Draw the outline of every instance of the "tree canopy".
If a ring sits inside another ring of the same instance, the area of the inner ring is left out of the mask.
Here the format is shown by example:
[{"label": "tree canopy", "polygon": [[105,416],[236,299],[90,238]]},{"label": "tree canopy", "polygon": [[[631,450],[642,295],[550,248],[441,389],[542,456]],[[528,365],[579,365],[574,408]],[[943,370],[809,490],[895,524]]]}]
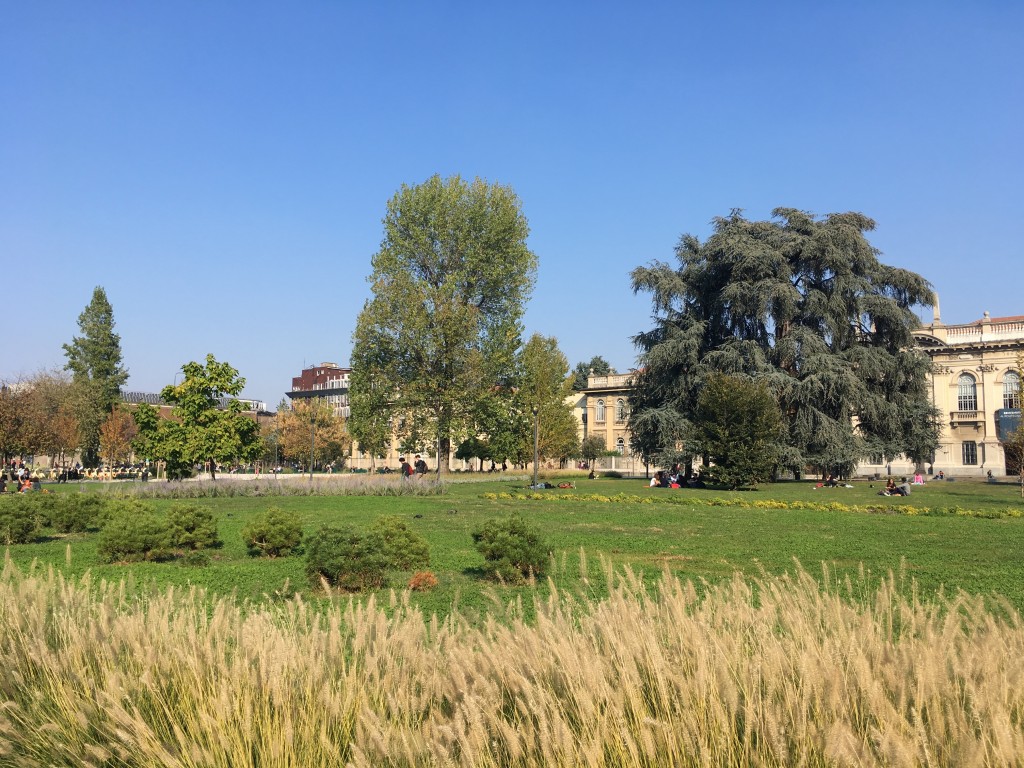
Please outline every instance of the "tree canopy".
[{"label": "tree canopy", "polygon": [[794,209],[778,208],[770,221],[749,221],[738,211],[714,221],[714,233],[704,242],[685,234],[676,246],[677,268],[658,261],[632,271],[632,289],[652,295],[655,327],[634,337],[641,354],[629,421],[635,450],[650,461],[693,454],[692,421],[700,393],[711,373],[743,374],[765,382],[781,406],[786,429],[784,465],[799,472],[807,465],[847,473],[860,458],[872,453],[921,459],[933,450],[937,440],[937,418],[926,394],[927,357],[916,349],[910,332],[920,323],[911,308],[933,303],[931,287],[919,274],[882,264],[866,236],[876,225],[861,213],[832,214],[820,217]]},{"label": "tree canopy", "polygon": [[77,319],[81,335],[73,337],[72,343],[62,345],[67,359],[66,369],[71,372],[75,388],[77,417],[81,440],[82,461],[85,466],[96,466],[99,460],[100,426],[121,400],[120,389],[128,380],[128,371],[123,367],[119,335],[114,332],[113,310],[102,287],[96,286],[91,300]]},{"label": "tree canopy", "polygon": [[289,409],[278,409],[276,417],[276,432],[283,457],[305,464],[309,464],[311,452],[313,467],[331,463],[342,466],[351,444],[344,417],[335,414],[334,407],[320,398],[296,400]]},{"label": "tree canopy", "polygon": [[590,362],[579,362],[573,370],[573,379],[572,388],[576,391],[582,391],[586,389],[588,385],[588,379],[590,375],[600,376],[614,374],[617,372],[602,356],[598,355],[591,358]]},{"label": "tree canopy", "polygon": [[[261,439],[256,421],[242,413],[244,407],[237,399],[246,382],[230,364],[219,362],[212,355],[207,355],[205,365],[193,361],[182,366],[184,381],[162,388],[161,398],[173,406],[171,419],[160,419],[152,406],[141,404],[134,413],[139,432],[135,442],[136,451],[146,457],[166,462],[168,477],[180,477],[189,473],[194,466],[208,466],[214,479],[217,463],[255,460],[261,453]],[[221,398],[229,398],[225,407],[221,405]]]},{"label": "tree canopy", "polygon": [[523,411],[531,413],[534,406],[538,409],[538,453],[542,458],[563,460],[575,456],[579,450],[578,432],[572,406],[566,399],[573,393],[574,378],[570,376],[568,360],[558,347],[556,338],[534,334],[525,344],[521,354],[520,384],[517,395]]},{"label": "tree canopy", "polygon": [[[377,440],[383,431],[383,414],[387,414],[399,436],[429,445],[439,442],[441,457],[448,457],[452,440],[469,435],[478,399],[513,375],[515,354],[521,342],[521,316],[535,280],[537,258],[527,247],[528,224],[512,188],[476,179],[468,183],[456,175],[445,180],[435,175],[419,186],[403,186],[388,203],[382,245],[372,260],[372,297],[360,311],[353,341],[351,388],[353,433]],[[447,458],[440,459],[441,470],[447,472]]]}]

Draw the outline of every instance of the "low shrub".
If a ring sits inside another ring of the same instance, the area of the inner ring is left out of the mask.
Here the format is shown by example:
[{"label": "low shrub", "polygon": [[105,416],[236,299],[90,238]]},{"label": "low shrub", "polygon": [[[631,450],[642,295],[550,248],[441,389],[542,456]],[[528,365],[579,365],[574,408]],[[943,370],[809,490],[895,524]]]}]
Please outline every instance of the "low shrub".
[{"label": "low shrub", "polygon": [[187,567],[205,567],[211,565],[211,559],[208,553],[204,551],[190,551],[183,555],[178,561],[180,565]]},{"label": "low shrub", "polygon": [[432,590],[438,586],[438,580],[432,572],[428,571],[422,571],[414,574],[408,584],[408,588],[413,591],[428,591]]},{"label": "low shrub", "polygon": [[155,561],[170,559],[173,555],[170,539],[170,531],[167,521],[157,515],[148,507],[137,502],[123,503],[115,505],[99,536],[97,551],[100,557],[107,562],[129,562],[143,560]]},{"label": "low shrub", "polygon": [[503,580],[517,583],[523,581],[527,576],[541,574],[548,559],[548,548],[541,539],[539,529],[528,523],[519,514],[506,518],[489,520],[480,528],[472,533],[476,548],[485,558],[487,570]]},{"label": "low shrub", "polygon": [[398,518],[388,516],[377,519],[364,535],[353,526],[323,526],[307,547],[306,571],[311,581],[325,580],[328,584],[352,591],[381,588],[388,584],[388,571],[422,568],[429,564],[429,548],[427,542]]},{"label": "low shrub", "polygon": [[330,585],[349,591],[380,588],[386,585],[389,564],[384,554],[373,546],[369,538],[360,533],[354,526],[322,526],[308,544],[306,554],[306,574],[314,584],[322,579]]},{"label": "low shrub", "polygon": [[73,493],[52,496],[58,502],[54,504],[50,514],[52,527],[60,533],[83,533],[99,527],[107,511],[107,503],[103,498],[95,494]]},{"label": "low shrub", "polygon": [[243,527],[241,534],[248,548],[250,555],[272,557],[292,555],[299,547],[302,541],[302,523],[297,514],[276,507],[272,507]]},{"label": "low shrub", "polygon": [[368,532],[369,544],[382,553],[389,567],[398,570],[409,570],[429,566],[429,548],[425,539],[408,528],[404,521],[396,517],[384,516],[375,521]]},{"label": "low shrub", "polygon": [[35,538],[38,528],[36,510],[32,502],[28,501],[24,495],[11,494],[0,499],[0,544],[6,545],[27,543]]},{"label": "low shrub", "polygon": [[209,509],[191,504],[175,504],[170,508],[167,517],[170,534],[170,546],[181,549],[196,550],[221,546],[222,542],[218,537],[216,520]]}]

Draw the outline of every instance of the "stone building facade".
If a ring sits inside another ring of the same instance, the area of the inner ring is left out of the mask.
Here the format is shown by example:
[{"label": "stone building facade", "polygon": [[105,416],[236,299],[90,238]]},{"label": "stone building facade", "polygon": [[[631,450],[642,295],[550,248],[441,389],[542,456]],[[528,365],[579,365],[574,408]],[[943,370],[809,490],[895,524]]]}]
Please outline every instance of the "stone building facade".
[{"label": "stone building facade", "polygon": [[[886,463],[882,457],[872,457],[858,465],[857,475],[910,475],[917,471],[956,477],[1017,474],[1018,469],[1007,457],[1000,441],[1019,427],[1021,410],[1021,379],[1017,358],[1024,350],[1024,316],[991,318],[987,312],[979,320],[962,324],[945,325],[936,309],[933,322],[918,329],[914,334],[919,348],[932,359],[928,386],[932,403],[941,412],[941,431],[938,447],[931,462],[919,468],[903,457]],[[576,405],[580,437],[597,436],[603,439],[608,450],[622,455],[624,468],[634,463],[643,472],[643,465],[631,458],[627,426],[631,378],[630,373],[606,376],[590,376],[586,390],[580,393]]]},{"label": "stone building facade", "polygon": [[[1021,375],[1018,369],[1018,355],[1024,351],[1024,316],[991,318],[986,311],[981,319],[969,323],[945,325],[937,309],[932,323],[922,327],[914,334],[919,348],[931,358],[932,365],[928,384],[932,403],[941,413],[941,432],[938,447],[932,461],[924,470],[949,476],[976,476],[1016,474],[1017,468],[1006,456],[1001,440],[1016,430],[1020,422]],[[916,469],[906,460],[884,465],[878,457],[861,465],[859,472],[906,474]]]}]

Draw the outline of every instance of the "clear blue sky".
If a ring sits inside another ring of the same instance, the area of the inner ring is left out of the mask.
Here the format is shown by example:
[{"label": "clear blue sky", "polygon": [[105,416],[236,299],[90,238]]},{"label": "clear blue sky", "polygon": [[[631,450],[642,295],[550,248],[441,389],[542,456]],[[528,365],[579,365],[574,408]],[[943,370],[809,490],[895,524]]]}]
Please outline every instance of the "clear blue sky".
[{"label": "clear blue sky", "polygon": [[739,207],[762,219],[779,205],[820,213],[859,210],[879,222],[871,239],[885,262],[921,272],[938,290],[945,322],[1023,313],[1021,232],[1024,197],[1024,2],[685,2],[649,3],[78,2],[0,0],[0,258],[5,269],[0,379],[64,364],[61,345],[77,333],[76,321],[96,285],[103,285],[113,306],[132,389],[158,392],[186,362],[212,353],[247,377],[246,394],[275,406],[305,363],[348,362],[355,319],[369,292],[370,258],[379,245],[386,202],[402,183],[416,184],[433,174],[475,176],[513,186],[531,225],[530,245],[539,257],[539,280],[526,314],[526,331],[554,335],[572,364],[600,353],[623,372],[636,363],[630,336],[650,326],[650,301],[630,292],[629,271],[656,258],[670,262],[680,233],[708,236],[711,219]]}]

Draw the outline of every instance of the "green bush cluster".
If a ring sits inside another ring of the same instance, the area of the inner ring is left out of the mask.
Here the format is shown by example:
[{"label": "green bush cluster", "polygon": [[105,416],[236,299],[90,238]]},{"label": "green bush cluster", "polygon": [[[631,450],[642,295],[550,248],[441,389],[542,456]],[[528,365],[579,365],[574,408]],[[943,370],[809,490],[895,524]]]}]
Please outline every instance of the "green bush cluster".
[{"label": "green bush cluster", "polygon": [[167,522],[148,508],[138,505],[138,509],[132,509],[125,505],[110,516],[100,533],[97,548],[98,555],[107,562],[157,561],[171,559],[173,555]]},{"label": "green bush cluster", "polygon": [[373,523],[365,534],[351,526],[322,526],[307,546],[306,555],[306,573],[314,584],[322,580],[332,586],[351,591],[380,588],[387,585],[389,571],[405,571],[429,566],[429,548],[426,541],[396,517],[382,517]]},{"label": "green bush cluster", "polygon": [[30,502],[26,502],[24,496],[11,494],[9,498],[0,498],[0,544],[6,545],[26,543],[34,538],[39,527],[36,510]]},{"label": "green bush cluster", "polygon": [[251,555],[271,557],[287,556],[298,550],[302,540],[302,524],[297,514],[283,510],[277,507],[271,507],[244,526],[241,533]]},{"label": "green bush cluster", "polygon": [[52,528],[59,533],[80,533],[97,529],[103,519],[108,502],[93,494],[67,494],[30,493],[26,494],[5,494],[0,497],[0,543],[11,544],[26,543],[37,538],[43,529]]},{"label": "green bush cluster", "polygon": [[107,513],[108,504],[105,500],[94,494],[77,494],[68,494],[54,495],[49,498],[59,499],[58,503],[53,504],[50,514],[52,527],[60,533],[83,533],[98,528]]},{"label": "green bush cluster", "polygon": [[167,518],[171,546],[181,549],[196,550],[219,547],[222,543],[218,536],[216,520],[209,509],[191,504],[178,504],[171,507],[168,513]]},{"label": "green bush cluster", "polygon": [[542,540],[538,529],[517,514],[506,518],[489,520],[480,528],[472,533],[476,548],[485,558],[487,570],[502,580],[515,583],[522,582],[525,578],[542,573],[548,560],[549,550]]},{"label": "green bush cluster", "polygon": [[165,516],[159,516],[151,506],[134,499],[111,499],[106,501],[105,517],[106,521],[100,533],[97,548],[99,556],[107,562],[157,561],[171,559],[182,553],[188,553],[221,545],[215,518],[209,510],[193,505],[173,505]]}]

